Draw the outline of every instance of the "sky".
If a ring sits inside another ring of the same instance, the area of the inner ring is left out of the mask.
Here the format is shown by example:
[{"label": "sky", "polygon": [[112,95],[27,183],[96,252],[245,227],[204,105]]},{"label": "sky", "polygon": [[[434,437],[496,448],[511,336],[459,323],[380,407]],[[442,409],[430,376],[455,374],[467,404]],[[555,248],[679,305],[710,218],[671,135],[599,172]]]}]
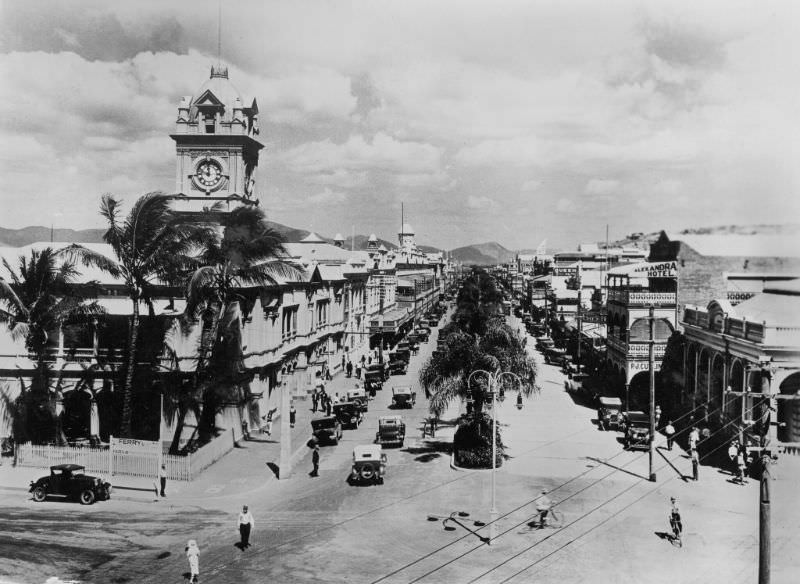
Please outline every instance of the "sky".
[{"label": "sky", "polygon": [[493,240],[511,249],[533,248],[545,238],[549,246],[572,250],[580,242],[604,240],[607,224],[612,239],[631,233],[717,225],[795,222],[800,215],[798,144],[800,89],[800,3],[789,0],[602,0],[498,0],[224,1],[203,1],[70,1],[2,0],[0,14],[0,226],[103,227],[98,211],[101,194],[112,193],[128,203],[147,191],[175,189],[175,144],[170,138],[181,96],[194,94],[207,79],[221,40],[221,56],[244,100],[258,99],[263,143],[256,191],[270,220],[328,235],[371,234],[396,242],[402,205],[420,243],[447,249]]}]

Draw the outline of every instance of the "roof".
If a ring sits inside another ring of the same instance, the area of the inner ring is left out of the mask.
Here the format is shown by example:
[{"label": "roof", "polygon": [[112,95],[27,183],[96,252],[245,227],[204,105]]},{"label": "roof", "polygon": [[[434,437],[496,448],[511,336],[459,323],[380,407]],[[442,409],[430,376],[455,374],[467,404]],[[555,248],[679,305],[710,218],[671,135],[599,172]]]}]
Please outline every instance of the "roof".
[{"label": "roof", "polygon": [[228,72],[226,67],[216,65],[211,68],[211,76],[200,88],[197,92],[192,102],[192,106],[195,110],[197,102],[201,99],[206,92],[210,92],[225,108],[223,121],[229,121],[233,119],[233,107],[243,108],[243,101],[240,93],[228,78]]},{"label": "roof", "polygon": [[382,449],[381,445],[375,444],[371,444],[369,445],[359,445],[355,446],[353,452],[354,456],[358,458],[362,457],[366,454],[371,456],[372,458],[379,459],[382,453]]},{"label": "roof", "polygon": [[82,470],[86,467],[81,465],[75,464],[68,463],[64,464],[53,465],[49,468],[52,470],[64,470],[71,471]]},{"label": "roof", "polygon": [[733,309],[735,315],[739,318],[744,318],[752,322],[765,322],[771,325],[785,327],[795,327],[800,326],[800,279],[791,281],[772,284],[761,293],[736,305]]},{"label": "roof", "polygon": [[[132,314],[132,301],[126,297],[119,296],[115,297],[100,297],[96,299],[97,303],[105,309],[109,315],[128,315]],[[157,298],[152,301],[154,311],[156,315],[178,315],[182,313],[186,305],[185,299],[173,299]],[[147,314],[148,308],[144,302],[140,302],[140,310],[142,314]]]},{"label": "roof", "polygon": [[334,265],[320,264],[317,266],[321,279],[324,281],[340,281],[345,279],[341,265]]},{"label": "roof", "polygon": [[309,260],[324,261],[334,261],[345,262],[359,252],[353,252],[327,243],[323,241],[317,242],[307,241],[298,243],[285,243],[284,247],[288,255],[293,258],[304,258]]},{"label": "roof", "polygon": [[705,256],[762,257],[785,257],[800,258],[800,234],[777,234],[773,235],[761,234],[746,235],[738,234],[710,234],[706,235],[690,234],[667,234],[670,241],[679,241],[690,247],[698,253]]},{"label": "roof", "polygon": [[614,397],[600,397],[599,402],[604,405],[616,405],[621,406],[622,402],[620,398]]}]

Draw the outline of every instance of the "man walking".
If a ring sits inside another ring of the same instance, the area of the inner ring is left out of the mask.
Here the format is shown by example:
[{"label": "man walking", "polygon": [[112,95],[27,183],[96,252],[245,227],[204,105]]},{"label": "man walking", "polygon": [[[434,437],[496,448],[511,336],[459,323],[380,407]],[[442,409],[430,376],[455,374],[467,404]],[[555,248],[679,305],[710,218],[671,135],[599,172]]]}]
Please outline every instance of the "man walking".
[{"label": "man walking", "polygon": [[316,413],[318,405],[319,396],[318,387],[315,387],[312,393],[312,412]]},{"label": "man walking", "polygon": [[293,403],[290,406],[289,415],[290,425],[291,429],[295,427],[296,419],[296,409]]},{"label": "man walking", "polygon": [[320,456],[319,451],[319,446],[315,443],[312,455],[312,459],[313,469],[311,473],[311,477],[318,477]]},{"label": "man walking", "polygon": [[353,366],[352,362],[348,359],[346,366],[346,375],[349,379],[352,375],[353,370]]},{"label": "man walking", "polygon": [[159,471],[160,487],[160,497],[166,497],[165,490],[167,478],[166,465],[162,464]]},{"label": "man walking", "polygon": [[692,449],[691,454],[691,458],[693,473],[693,480],[698,482],[699,478],[699,458],[697,449]]},{"label": "man walking", "polygon": [[690,451],[696,450],[699,440],[699,432],[698,427],[694,426],[691,431],[689,435],[689,447]]},{"label": "man walking", "polygon": [[675,433],[675,429],[673,425],[671,420],[669,420],[664,430],[667,440],[668,451],[671,451],[672,449],[674,438]]},{"label": "man walking", "polygon": [[254,519],[252,515],[249,511],[248,506],[244,505],[238,519],[238,526],[240,534],[240,545],[242,550],[250,546],[249,539],[251,531],[254,526]]}]

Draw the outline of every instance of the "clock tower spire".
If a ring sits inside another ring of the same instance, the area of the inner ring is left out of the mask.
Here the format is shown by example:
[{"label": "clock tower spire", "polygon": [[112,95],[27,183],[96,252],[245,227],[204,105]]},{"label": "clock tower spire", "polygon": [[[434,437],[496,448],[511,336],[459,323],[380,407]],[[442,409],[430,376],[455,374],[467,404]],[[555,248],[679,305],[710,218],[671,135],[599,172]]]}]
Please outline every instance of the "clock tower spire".
[{"label": "clock tower spire", "polygon": [[230,81],[227,67],[219,62],[211,67],[210,77],[193,96],[184,96],[179,103],[175,133],[170,135],[176,144],[177,165],[176,174],[176,192],[185,196],[175,201],[175,209],[191,214],[199,213],[216,202],[225,201],[230,207],[240,204],[259,204],[254,188],[260,149],[264,146],[259,140],[258,107],[255,99],[246,107],[240,94]]}]

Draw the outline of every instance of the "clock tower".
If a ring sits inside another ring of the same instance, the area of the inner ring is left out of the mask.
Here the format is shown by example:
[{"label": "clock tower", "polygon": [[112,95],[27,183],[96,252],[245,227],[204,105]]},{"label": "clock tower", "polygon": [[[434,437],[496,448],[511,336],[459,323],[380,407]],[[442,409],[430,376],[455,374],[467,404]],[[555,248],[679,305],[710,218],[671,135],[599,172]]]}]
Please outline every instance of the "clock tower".
[{"label": "clock tower", "polygon": [[220,64],[212,66],[210,77],[201,87],[195,96],[184,96],[179,105],[175,133],[170,136],[175,141],[177,158],[176,192],[184,196],[174,202],[175,209],[183,213],[197,214],[219,201],[227,202],[229,210],[238,204],[258,204],[255,189],[256,168],[263,144],[259,141],[258,108],[255,98],[249,106],[245,106],[241,96],[229,79],[227,67]]}]

